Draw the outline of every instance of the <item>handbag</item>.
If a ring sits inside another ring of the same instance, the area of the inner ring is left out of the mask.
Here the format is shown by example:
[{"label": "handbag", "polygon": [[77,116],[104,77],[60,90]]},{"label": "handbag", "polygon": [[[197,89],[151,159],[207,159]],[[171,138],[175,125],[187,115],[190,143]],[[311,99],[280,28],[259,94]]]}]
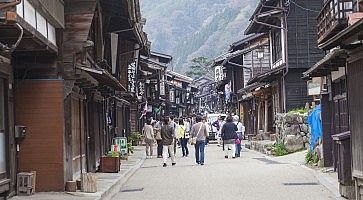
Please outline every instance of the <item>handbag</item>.
[{"label": "handbag", "polygon": [[158,131],[154,131],[156,132],[155,139],[158,140],[162,140],[161,133],[161,131],[160,130],[156,130]]},{"label": "handbag", "polygon": [[202,123],[196,135],[194,136],[196,137],[192,137],[190,141],[191,146],[192,145],[195,145],[197,141],[197,136],[198,136],[203,125]]}]

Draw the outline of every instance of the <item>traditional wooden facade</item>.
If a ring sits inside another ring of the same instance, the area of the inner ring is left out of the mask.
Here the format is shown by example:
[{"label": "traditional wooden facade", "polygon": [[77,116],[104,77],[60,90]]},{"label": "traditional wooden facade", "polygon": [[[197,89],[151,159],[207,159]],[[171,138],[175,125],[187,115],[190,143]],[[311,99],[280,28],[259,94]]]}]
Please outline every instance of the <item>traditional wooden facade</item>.
[{"label": "traditional wooden facade", "polygon": [[[139,110],[140,115],[142,115],[147,118],[151,118],[161,120],[162,116],[166,115],[165,114],[166,104],[166,90],[165,86],[166,76],[166,71],[172,60],[172,56],[164,54],[155,52],[151,52],[149,57],[143,56],[141,58],[140,69],[140,73],[138,81],[138,88]],[[148,108],[145,113],[145,104],[147,103]],[[141,125],[145,123],[140,123],[140,130],[142,129]]]},{"label": "traditional wooden facade", "polygon": [[[63,1],[57,1],[48,2],[44,1],[25,1],[0,1],[0,14],[1,21],[0,25],[1,83],[1,104],[1,127],[0,129],[2,154],[0,160],[1,165],[0,180],[0,192],[1,196],[10,196],[14,194],[16,190],[16,173],[21,170],[34,170],[34,168],[29,169],[30,163],[24,161],[32,158],[34,163],[39,169],[52,168],[51,170],[59,172],[54,178],[57,180],[63,175],[63,168],[59,164],[63,159],[62,155],[57,152],[52,153],[48,151],[38,155],[38,159],[34,159],[37,147],[46,146],[47,149],[57,145],[56,142],[62,141],[63,132],[56,130],[54,132],[50,129],[54,124],[49,122],[55,122],[52,120],[63,120],[61,116],[63,107],[56,103],[62,102],[61,94],[49,95],[44,94],[30,100],[25,101],[27,95],[23,90],[28,79],[34,80],[26,86],[33,87],[39,83],[44,83],[43,87],[39,87],[37,91],[48,91],[53,88],[57,92],[62,86],[62,81],[58,80],[59,67],[57,64],[57,57],[59,50],[59,41],[57,41],[57,28],[64,28],[64,22]],[[41,143],[37,146],[29,140],[38,141],[41,137],[39,132],[41,124],[50,125],[44,131],[49,131],[54,133],[53,138],[45,137],[46,143]],[[27,127],[26,131],[27,141],[14,132],[19,129],[14,125],[23,125],[27,126],[30,120],[37,125]],[[33,106],[32,111],[27,110],[25,104],[29,104],[39,98],[43,99]],[[48,114],[54,108],[61,112],[54,114]],[[19,99],[19,93],[25,95],[23,100]],[[51,183],[48,187],[55,188],[58,185]],[[34,148],[34,152],[26,151],[29,147]],[[48,159],[48,165],[41,161]],[[45,98],[49,100],[49,104],[44,102]],[[32,118],[28,113],[34,111]]]},{"label": "traditional wooden facade", "polygon": [[[331,163],[337,166],[341,195],[350,198],[363,199],[362,187],[363,183],[363,176],[362,146],[363,142],[362,131],[362,118],[361,114],[362,110],[361,101],[362,101],[361,92],[362,80],[361,82],[363,57],[361,53],[362,49],[362,45],[359,41],[363,31],[363,22],[361,10],[363,6],[359,1],[347,1],[343,4],[336,4],[332,1],[326,1],[322,10],[319,16],[328,15],[333,17],[329,18],[318,17],[319,24],[323,24],[327,20],[333,21],[332,26],[327,27],[319,26],[319,47],[328,52],[324,58],[304,73],[304,77],[320,77],[324,80],[322,81],[321,102],[322,106],[326,111],[322,117],[323,129],[323,142],[324,156],[331,158],[331,149],[333,149],[333,158]],[[336,138],[341,137],[345,142],[337,143],[347,152],[345,153],[331,146],[331,137]],[[338,15],[333,13],[341,13]]]},{"label": "traditional wooden facade", "polygon": [[218,95],[215,90],[216,86],[216,82],[211,78],[207,76],[203,76],[193,81],[193,85],[198,89],[197,93],[195,95],[195,99],[191,98],[191,103],[197,105],[192,113],[216,113],[220,112],[217,106],[218,106]]},{"label": "traditional wooden facade", "polygon": [[[322,1],[307,0],[299,1],[299,6],[293,3],[279,0],[267,1],[264,0],[259,3],[253,15],[250,19],[250,23],[244,34],[261,33],[266,33],[269,35],[271,58],[270,56],[271,70],[250,80],[249,84],[258,83],[265,83],[269,84],[274,83],[275,87],[278,91],[274,97],[275,104],[276,112],[286,112],[294,108],[304,107],[305,103],[309,101],[309,97],[306,96],[307,90],[306,82],[301,79],[301,73],[316,62],[323,56],[323,52],[317,48],[315,29],[317,23],[316,21],[317,13],[310,10],[319,10],[322,6]],[[302,21],[298,21],[301,18],[307,19]]]},{"label": "traditional wooden facade", "polygon": [[188,110],[188,98],[192,98],[191,91],[191,84],[193,80],[192,78],[183,75],[175,72],[173,71],[167,70],[166,74],[167,86],[166,91],[167,95],[166,114],[168,115],[172,115],[176,117],[181,117],[187,115],[186,111]]},{"label": "traditional wooden facade", "polygon": [[[112,139],[116,136],[127,136],[131,129],[129,116],[124,113],[130,113],[132,106],[131,102],[136,93],[135,88],[140,52],[148,54],[149,44],[146,35],[141,29],[144,22],[141,18],[138,0],[130,1],[112,0],[108,1],[90,0],[57,0],[51,1],[35,0],[23,1],[0,1],[1,14],[6,16],[6,21],[0,25],[1,67],[0,91],[2,99],[6,98],[11,101],[0,101],[0,105],[6,105],[5,115],[6,123],[5,133],[6,139],[6,155],[0,157],[0,193],[15,191],[15,177],[17,171],[37,171],[37,191],[64,191],[66,181],[79,179],[82,173],[98,171],[100,157],[110,150]],[[13,124],[27,126],[26,136],[15,140]],[[18,166],[15,165],[15,157],[18,157]],[[0,134],[4,133],[1,122]],[[13,103],[15,112],[11,113]],[[19,152],[15,153],[17,144]],[[5,172],[2,164],[7,166]],[[49,177],[53,177],[53,181],[49,181]],[[15,92],[12,99],[13,87]]]}]

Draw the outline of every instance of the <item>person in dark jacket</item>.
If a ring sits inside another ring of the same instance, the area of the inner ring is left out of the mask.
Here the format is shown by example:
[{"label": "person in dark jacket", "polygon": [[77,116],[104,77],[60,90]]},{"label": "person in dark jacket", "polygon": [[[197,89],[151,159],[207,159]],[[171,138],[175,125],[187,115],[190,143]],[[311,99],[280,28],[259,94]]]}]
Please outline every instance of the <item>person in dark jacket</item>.
[{"label": "person in dark jacket", "polygon": [[170,126],[170,122],[169,117],[165,117],[163,121],[164,121],[163,125],[161,128],[161,133],[163,148],[163,163],[164,161],[163,167],[166,167],[167,165],[167,160],[170,152],[170,155],[173,167],[176,164],[174,150],[174,129]]},{"label": "person in dark jacket", "polygon": [[229,156],[228,155],[231,150],[232,156],[232,158],[235,158],[236,149],[235,146],[235,141],[237,138],[237,134],[236,132],[238,129],[235,123],[233,123],[233,120],[232,116],[228,116],[226,120],[226,122],[223,126],[221,132],[221,136],[223,140],[225,146],[224,148],[225,154],[225,158],[229,159]]}]

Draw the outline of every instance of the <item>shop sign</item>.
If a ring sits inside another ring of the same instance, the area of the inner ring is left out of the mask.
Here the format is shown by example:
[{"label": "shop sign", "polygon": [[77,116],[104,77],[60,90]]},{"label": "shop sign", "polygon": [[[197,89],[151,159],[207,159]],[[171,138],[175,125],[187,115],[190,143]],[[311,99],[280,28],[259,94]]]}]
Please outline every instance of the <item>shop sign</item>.
[{"label": "shop sign", "polygon": [[131,62],[128,66],[128,91],[132,93],[136,93],[136,76],[137,70],[136,61]]}]

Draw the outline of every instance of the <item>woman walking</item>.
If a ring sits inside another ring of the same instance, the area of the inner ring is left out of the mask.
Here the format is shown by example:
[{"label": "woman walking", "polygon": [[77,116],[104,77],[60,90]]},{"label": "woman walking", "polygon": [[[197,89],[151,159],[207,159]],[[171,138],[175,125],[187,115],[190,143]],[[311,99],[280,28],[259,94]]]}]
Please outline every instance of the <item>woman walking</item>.
[{"label": "woman walking", "polygon": [[170,122],[169,117],[165,117],[163,121],[164,121],[163,125],[161,128],[161,133],[163,148],[163,167],[167,167],[167,162],[170,152],[171,161],[173,166],[176,164],[174,150],[174,129],[170,126]]},{"label": "woman walking", "polygon": [[153,145],[155,141],[154,135],[153,128],[151,125],[151,119],[147,119],[147,121],[143,129],[144,141],[146,145],[146,154],[147,158],[152,158],[153,154]]},{"label": "woman walking", "polygon": [[226,122],[223,126],[221,131],[223,142],[225,146],[224,148],[225,154],[225,158],[229,159],[229,152],[231,151],[232,158],[235,158],[236,150],[236,148],[235,143],[237,138],[237,134],[236,131],[238,130],[236,125],[237,124],[233,123],[233,119],[232,116],[228,116]]},{"label": "woman walking", "polygon": [[201,116],[197,116],[196,119],[196,124],[193,125],[191,130],[192,142],[193,145],[195,139],[195,153],[196,163],[202,165],[204,165],[205,158],[205,154],[204,154],[206,138],[207,138],[208,134],[206,125],[202,122],[202,118]]},{"label": "woman walking", "polygon": [[157,121],[156,123],[155,121],[154,127],[153,125],[155,137],[157,144],[157,158],[162,158],[162,153],[163,147],[162,143],[161,130],[161,121]]},{"label": "woman walking", "polygon": [[189,136],[185,135],[187,134],[186,130],[187,128],[187,124],[185,124],[183,119],[181,118],[180,117],[179,122],[178,137],[181,145],[182,151],[182,156],[184,157],[188,156],[189,152],[187,145]]}]

